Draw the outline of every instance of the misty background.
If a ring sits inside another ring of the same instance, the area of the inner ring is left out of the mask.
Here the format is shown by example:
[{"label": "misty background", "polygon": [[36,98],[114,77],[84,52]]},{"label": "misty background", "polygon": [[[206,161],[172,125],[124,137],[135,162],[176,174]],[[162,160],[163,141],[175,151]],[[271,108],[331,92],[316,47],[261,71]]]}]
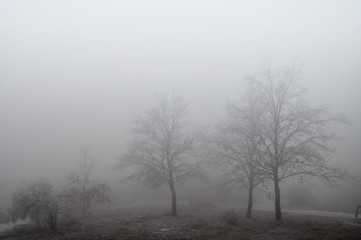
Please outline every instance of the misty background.
[{"label": "misty background", "polygon": [[[337,143],[337,152],[334,162],[345,167],[352,173],[361,173],[361,12],[360,1],[146,1],[5,1],[0,1],[0,210],[8,207],[14,190],[21,182],[47,178],[56,186],[65,186],[70,172],[76,168],[81,156],[81,148],[85,145],[92,149],[92,154],[97,160],[95,172],[97,178],[108,183],[112,188],[111,195],[115,201],[125,201],[128,189],[138,189],[136,194],[131,195],[141,200],[146,194],[155,196],[154,190],[145,190],[140,186],[119,183],[121,173],[113,169],[118,157],[126,150],[126,144],[130,139],[129,129],[133,118],[155,104],[155,94],[176,94],[184,97],[189,104],[188,120],[195,124],[214,124],[224,116],[223,104],[228,100],[236,98],[246,85],[245,76],[255,74],[262,61],[269,60],[276,66],[296,62],[304,65],[300,85],[307,87],[306,101],[315,106],[326,104],[335,112],[345,113],[352,125],[337,127],[336,132],[344,139]],[[361,198],[361,186],[348,186],[338,190],[327,190],[310,187],[310,191],[323,201],[328,201],[330,195],[334,199]],[[187,182],[184,188],[192,186],[204,189],[209,187],[200,183]],[[183,196],[191,196],[192,192],[183,192]]]}]

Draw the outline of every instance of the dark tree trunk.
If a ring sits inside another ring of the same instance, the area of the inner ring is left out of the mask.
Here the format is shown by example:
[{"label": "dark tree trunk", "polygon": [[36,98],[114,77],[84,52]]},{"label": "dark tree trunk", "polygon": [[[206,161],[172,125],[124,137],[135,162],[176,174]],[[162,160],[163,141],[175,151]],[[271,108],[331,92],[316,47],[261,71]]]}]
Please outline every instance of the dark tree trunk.
[{"label": "dark tree trunk", "polygon": [[357,218],[358,216],[359,208],[360,210],[361,206],[358,206],[356,209],[355,217]]},{"label": "dark tree trunk", "polygon": [[84,195],[83,203],[82,216],[84,219],[86,216],[86,199]]},{"label": "dark tree trunk", "polygon": [[253,183],[251,182],[249,186],[248,204],[246,216],[246,218],[251,218],[252,216],[253,199]]},{"label": "dark tree trunk", "polygon": [[274,179],[275,195],[275,220],[278,221],[282,220],[281,208],[280,199],[281,196],[280,195],[279,180],[277,175]]},{"label": "dark tree trunk", "polygon": [[50,230],[55,231],[57,230],[57,214],[55,213],[51,213],[49,217],[50,226]]},{"label": "dark tree trunk", "polygon": [[175,188],[173,182],[171,185],[170,183],[170,187],[172,198],[172,217],[175,217],[179,216],[177,214],[177,204],[176,193]]},{"label": "dark tree trunk", "polygon": [[51,221],[51,225],[50,228],[52,231],[56,231],[57,229],[57,227],[56,220],[52,220],[54,221]]}]

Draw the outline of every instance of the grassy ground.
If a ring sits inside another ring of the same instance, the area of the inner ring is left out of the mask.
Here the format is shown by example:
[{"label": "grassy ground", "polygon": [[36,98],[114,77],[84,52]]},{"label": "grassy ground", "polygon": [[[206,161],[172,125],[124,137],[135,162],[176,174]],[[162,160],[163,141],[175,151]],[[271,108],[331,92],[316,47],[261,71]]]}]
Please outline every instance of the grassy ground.
[{"label": "grassy ground", "polygon": [[116,240],[139,239],[209,239],[312,239],[334,239],[361,240],[361,221],[353,220],[345,221],[341,219],[310,216],[292,215],[285,215],[282,222],[274,222],[272,212],[255,211],[253,219],[244,219],[244,213],[240,210],[222,209],[214,206],[198,207],[183,207],[179,209],[180,216],[176,218],[170,217],[163,209],[148,207],[141,209],[125,209],[97,211],[88,219],[61,224],[56,232],[50,232],[45,229],[29,225],[21,226],[6,232],[0,233],[0,239],[14,240],[23,239],[71,239],[75,240],[86,239]]}]

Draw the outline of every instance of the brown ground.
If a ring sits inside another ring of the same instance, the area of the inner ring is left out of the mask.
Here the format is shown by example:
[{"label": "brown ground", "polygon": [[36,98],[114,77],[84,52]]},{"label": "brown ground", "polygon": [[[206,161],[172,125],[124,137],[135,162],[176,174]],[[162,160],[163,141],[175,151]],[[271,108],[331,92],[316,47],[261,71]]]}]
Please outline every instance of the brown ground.
[{"label": "brown ground", "polygon": [[194,206],[192,207],[179,207],[179,218],[173,218],[164,213],[165,210],[146,207],[135,209],[107,210],[97,211],[87,220],[75,221],[60,225],[57,232],[51,232],[31,225],[18,227],[10,231],[0,233],[0,239],[15,240],[24,239],[64,239],[83,240],[98,239],[104,240],[153,239],[195,239],[264,239],[334,239],[361,240],[361,221],[356,219],[352,220],[345,220],[334,218],[294,215],[284,215],[281,222],[274,222],[272,212],[255,211],[253,219],[244,219],[244,213],[239,210],[233,211],[213,206],[204,207]]}]

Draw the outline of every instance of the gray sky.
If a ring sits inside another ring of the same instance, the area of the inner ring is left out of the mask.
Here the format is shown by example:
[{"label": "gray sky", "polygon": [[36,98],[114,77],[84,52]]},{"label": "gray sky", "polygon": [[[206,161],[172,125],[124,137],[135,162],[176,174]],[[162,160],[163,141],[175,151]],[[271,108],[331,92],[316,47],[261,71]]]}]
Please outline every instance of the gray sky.
[{"label": "gray sky", "polygon": [[310,89],[307,96],[313,105],[327,104],[336,112],[346,112],[353,126],[341,128],[340,133],[345,139],[339,146],[338,161],[361,171],[361,109],[361,1],[225,1],[173,1],[169,0],[159,1],[32,1],[2,0],[0,4],[0,190],[0,197],[7,198],[19,181],[45,177],[57,181],[62,181],[80,158],[80,150],[83,145],[89,145],[98,161],[99,172],[110,176],[107,180],[115,182],[119,177],[110,168],[125,149],[125,144],[128,140],[128,131],[133,114],[139,113],[154,103],[156,93],[171,93],[175,89],[176,93],[185,97],[189,104],[189,118],[196,123],[215,123],[222,115],[222,106],[226,99],[236,97],[245,85],[244,75],[256,73],[260,63],[266,58],[278,65],[296,61],[303,64],[302,84]]}]

